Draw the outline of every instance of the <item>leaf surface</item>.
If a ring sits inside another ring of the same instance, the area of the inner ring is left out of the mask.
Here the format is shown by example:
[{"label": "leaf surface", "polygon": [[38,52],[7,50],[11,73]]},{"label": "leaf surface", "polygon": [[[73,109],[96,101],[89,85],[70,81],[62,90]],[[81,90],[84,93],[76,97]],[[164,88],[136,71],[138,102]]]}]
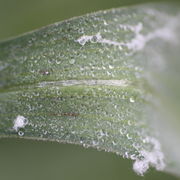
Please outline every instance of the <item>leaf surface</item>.
[{"label": "leaf surface", "polygon": [[93,147],[100,150],[110,151],[127,158],[134,160],[133,168],[136,173],[143,175],[151,166],[159,170],[165,170],[175,174],[179,174],[180,162],[180,153],[179,139],[180,135],[179,116],[179,93],[180,88],[178,81],[180,65],[179,61],[180,37],[179,33],[180,27],[179,21],[180,15],[179,6],[175,3],[170,4],[157,3],[151,4],[134,6],[98,12],[51,25],[10,40],[0,43],[0,137],[8,137],[6,136],[56,141],[66,143],[80,144],[86,147]]}]

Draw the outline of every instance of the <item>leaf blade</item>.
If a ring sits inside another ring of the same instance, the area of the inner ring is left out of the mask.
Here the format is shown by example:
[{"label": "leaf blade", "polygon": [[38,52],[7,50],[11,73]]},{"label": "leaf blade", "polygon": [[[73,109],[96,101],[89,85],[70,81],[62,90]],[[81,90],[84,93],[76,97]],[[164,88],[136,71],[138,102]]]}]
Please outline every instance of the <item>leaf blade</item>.
[{"label": "leaf blade", "polygon": [[[159,143],[154,134],[156,132],[148,122],[150,115],[154,110],[149,111],[151,108],[151,103],[148,97],[151,85],[146,76],[146,70],[152,66],[147,63],[146,57],[149,53],[147,47],[153,47],[155,42],[164,50],[164,41],[172,45],[173,33],[177,29],[178,9],[174,6],[156,4],[156,8],[152,5],[138,6],[99,12],[52,25],[44,28],[40,30],[0,44],[1,53],[0,56],[1,69],[0,73],[1,77],[0,88],[0,105],[1,109],[0,120],[0,136],[22,136],[26,138],[45,139],[71,143],[82,144],[87,147],[91,146],[100,149],[113,152],[135,160],[134,169],[137,173],[141,175],[151,166],[159,170],[164,169],[164,158]],[[155,57],[160,51],[158,48],[157,52],[153,49],[154,54],[151,52]]]}]

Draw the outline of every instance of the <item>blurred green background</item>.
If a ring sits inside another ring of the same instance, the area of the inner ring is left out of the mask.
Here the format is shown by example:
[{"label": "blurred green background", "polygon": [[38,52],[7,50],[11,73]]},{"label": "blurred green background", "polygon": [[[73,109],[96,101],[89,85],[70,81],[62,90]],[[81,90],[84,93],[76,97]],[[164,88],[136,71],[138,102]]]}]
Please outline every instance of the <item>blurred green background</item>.
[{"label": "blurred green background", "polygon": [[[0,180],[162,180],[179,180],[177,178],[167,174],[158,172],[151,170],[143,177],[137,176],[132,170],[132,162],[121,158],[112,153],[100,152],[93,149],[85,149],[76,145],[60,144],[53,142],[47,142],[17,139],[0,139]],[[136,3],[145,2],[145,0],[0,0],[0,41],[5,39],[58,21],[98,10],[127,5]]]},{"label": "blurred green background", "polygon": [[99,152],[93,149],[86,149],[76,145],[60,144],[53,142],[47,142],[27,140],[17,139],[0,139],[0,179],[3,180],[177,180],[178,178],[162,173],[151,170],[143,177],[137,176],[132,170],[132,161],[119,157],[115,154],[103,152],[104,151]]},{"label": "blurred green background", "polygon": [[66,19],[74,16],[78,16],[86,13],[93,12],[98,10],[105,9],[122,6],[144,2],[155,1],[157,0],[0,0],[0,40],[26,32],[46,25]]}]

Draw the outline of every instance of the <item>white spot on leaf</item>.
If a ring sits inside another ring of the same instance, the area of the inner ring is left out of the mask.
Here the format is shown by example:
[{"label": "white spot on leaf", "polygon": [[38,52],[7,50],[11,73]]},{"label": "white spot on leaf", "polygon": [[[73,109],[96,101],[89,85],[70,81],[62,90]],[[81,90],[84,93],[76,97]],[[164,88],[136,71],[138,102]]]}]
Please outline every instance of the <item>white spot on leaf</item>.
[{"label": "white spot on leaf", "polygon": [[23,128],[28,124],[28,120],[23,116],[18,115],[14,121],[13,129],[16,131],[17,131],[21,128]]},{"label": "white spot on leaf", "polygon": [[143,158],[137,158],[134,163],[133,165],[133,169],[138,175],[142,175],[148,170],[150,166],[156,168],[156,170],[160,170],[160,171],[164,169],[165,168],[164,157],[164,156],[161,150],[160,144],[155,138],[149,137],[147,139],[146,137],[146,142],[152,144],[153,148],[152,151],[149,152],[145,150],[141,150],[139,151],[140,155]]},{"label": "white spot on leaf", "polygon": [[126,31],[131,31],[134,33],[134,37],[128,42],[120,42],[107,39],[103,38],[101,34],[98,32],[97,34],[89,36],[90,35],[84,35],[78,38],[76,41],[77,42],[82,45],[84,46],[87,42],[95,43],[99,43],[104,44],[118,46],[121,51],[123,47],[127,47],[130,50],[135,51],[139,51],[143,49],[149,41],[158,38],[162,39],[166,41],[176,41],[175,34],[174,36],[175,32],[178,22],[177,23],[177,19],[170,19],[170,20],[166,25],[155,30],[146,35],[142,34],[143,26],[144,25],[140,22],[136,25],[119,25],[120,28]]}]

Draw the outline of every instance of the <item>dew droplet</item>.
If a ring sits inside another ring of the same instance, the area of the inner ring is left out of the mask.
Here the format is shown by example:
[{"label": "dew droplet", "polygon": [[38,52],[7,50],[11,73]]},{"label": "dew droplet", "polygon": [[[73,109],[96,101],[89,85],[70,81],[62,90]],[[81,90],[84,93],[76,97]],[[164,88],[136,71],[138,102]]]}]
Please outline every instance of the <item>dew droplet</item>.
[{"label": "dew droplet", "polygon": [[106,26],[109,24],[104,20],[103,19],[103,24]]},{"label": "dew droplet", "polygon": [[112,144],[115,146],[118,144],[114,141],[112,141]]},{"label": "dew droplet", "polygon": [[128,121],[128,125],[131,126],[132,124],[132,123],[129,119]]},{"label": "dew droplet", "polygon": [[110,65],[109,64],[109,69],[113,69],[114,67]]},{"label": "dew droplet", "polygon": [[129,134],[126,134],[126,136],[129,140],[133,138],[132,137],[131,138]]},{"label": "dew droplet", "polygon": [[70,64],[74,64],[75,63],[75,59],[73,59],[69,60],[69,62]]},{"label": "dew droplet", "polygon": [[136,160],[136,156],[137,155],[133,154],[129,157],[133,160]]},{"label": "dew droplet", "polygon": [[18,131],[18,135],[21,136],[25,135],[24,134],[24,132],[22,131]]},{"label": "dew droplet", "polygon": [[60,64],[62,62],[57,60],[56,59],[56,64]]},{"label": "dew droplet", "polygon": [[121,135],[123,135],[127,132],[125,130],[121,129],[120,130]]},{"label": "dew droplet", "polygon": [[132,104],[133,103],[135,102],[134,98],[131,97],[129,100]]}]

